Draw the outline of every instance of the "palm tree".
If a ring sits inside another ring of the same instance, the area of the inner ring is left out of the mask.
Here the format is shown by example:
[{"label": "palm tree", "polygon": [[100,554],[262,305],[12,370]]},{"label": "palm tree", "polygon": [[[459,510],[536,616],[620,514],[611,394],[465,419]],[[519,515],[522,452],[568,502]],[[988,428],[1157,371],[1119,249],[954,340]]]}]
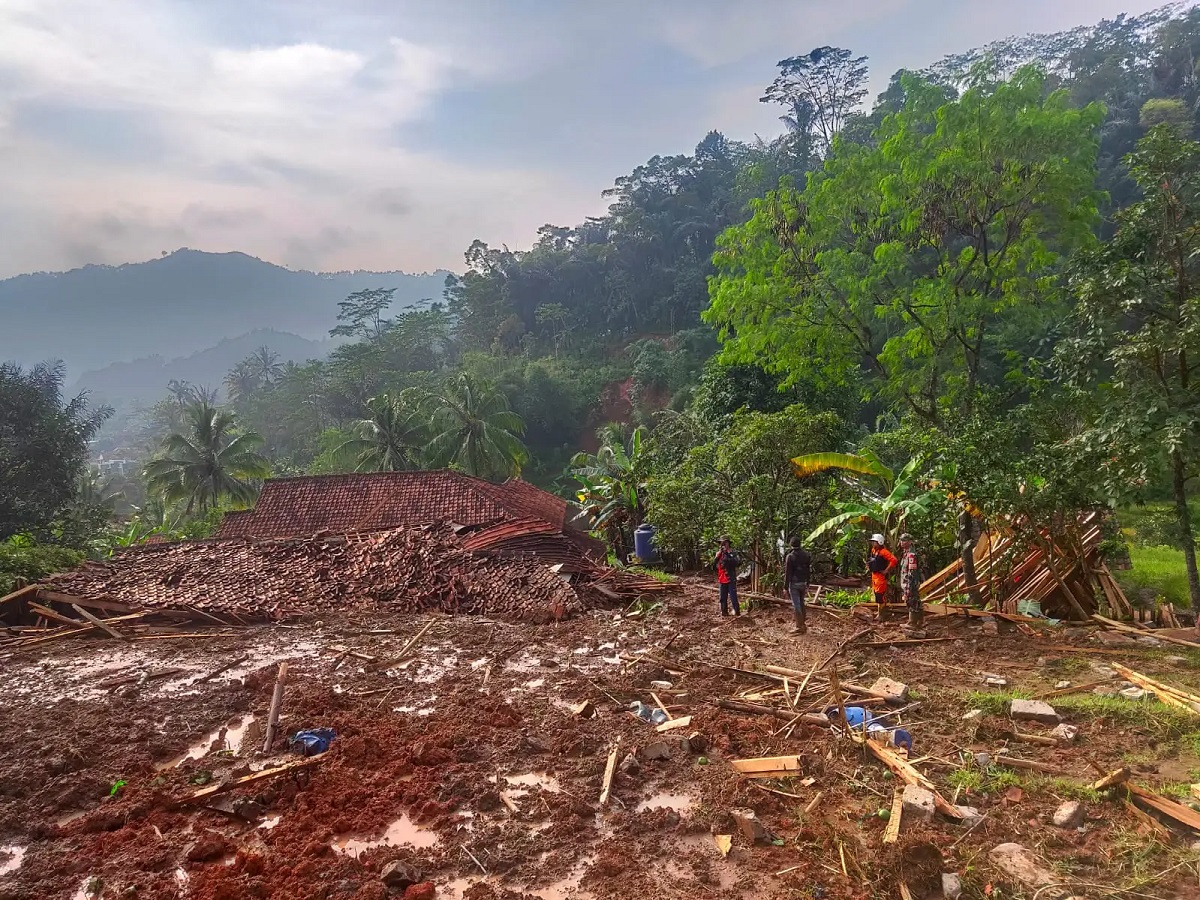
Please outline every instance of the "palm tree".
[{"label": "palm tree", "polygon": [[225,377],[226,394],[231,403],[240,404],[249,399],[258,389],[262,383],[262,378],[253,368],[249,360],[243,360],[234,367]]},{"label": "palm tree", "polygon": [[425,394],[423,404],[426,411],[432,436],[426,454],[430,464],[437,467],[453,467],[476,477],[500,479],[519,475],[523,464],[528,458],[528,452],[520,438],[524,431],[523,419],[511,410],[506,396],[493,386],[477,383],[469,374],[463,373],[442,394]]},{"label": "palm tree", "polygon": [[386,393],[370,399],[366,404],[368,416],[356,422],[353,429],[356,436],[340,444],[334,451],[336,458],[353,458],[355,471],[402,471],[420,468],[422,450],[428,441],[428,433],[415,395],[407,391],[395,396]]},{"label": "palm tree", "polygon": [[610,423],[596,432],[601,444],[596,454],[578,453],[571,460],[571,472],[580,485],[577,496],[595,531],[603,533],[612,548],[624,559],[631,547],[633,532],[644,520],[645,481],[643,447],[645,430],[639,427],[630,433],[625,425]]},{"label": "palm tree", "polygon": [[285,368],[279,363],[280,358],[279,354],[272,350],[267,345],[262,345],[253,354],[244,361],[252,372],[265,384],[272,384],[282,376]]},{"label": "palm tree", "polygon": [[185,514],[190,515],[195,511],[203,514],[225,497],[237,503],[250,503],[257,492],[252,480],[264,478],[270,474],[270,463],[256,451],[263,443],[262,437],[254,432],[237,433],[235,415],[203,401],[186,408],[184,419],[184,433],[172,433],[163,441],[163,455],[147,464],[144,475],[149,490],[160,495],[169,503],[186,503]]}]

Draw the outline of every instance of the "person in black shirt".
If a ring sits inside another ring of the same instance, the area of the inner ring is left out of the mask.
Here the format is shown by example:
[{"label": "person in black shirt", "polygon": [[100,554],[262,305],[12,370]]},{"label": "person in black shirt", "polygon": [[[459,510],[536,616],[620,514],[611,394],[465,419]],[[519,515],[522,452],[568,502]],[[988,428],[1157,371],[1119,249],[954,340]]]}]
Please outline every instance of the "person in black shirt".
[{"label": "person in black shirt", "polygon": [[800,538],[796,537],[791,540],[791,550],[787,555],[785,561],[785,583],[793,605],[795,621],[794,634],[806,634],[806,615],[805,600],[810,578],[811,555],[802,546]]}]

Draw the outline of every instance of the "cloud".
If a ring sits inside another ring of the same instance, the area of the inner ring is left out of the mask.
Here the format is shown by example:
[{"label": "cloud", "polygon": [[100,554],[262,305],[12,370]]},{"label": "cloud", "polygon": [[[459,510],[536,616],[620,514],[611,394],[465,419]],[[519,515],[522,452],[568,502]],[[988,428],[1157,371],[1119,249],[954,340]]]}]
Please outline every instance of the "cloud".
[{"label": "cloud", "polygon": [[544,222],[571,224],[605,208],[599,191],[653,154],[687,152],[713,127],[740,138],[777,133],[774,110],[757,102],[779,59],[827,42],[872,55],[873,88],[881,88],[894,68],[925,65],[941,55],[1031,28],[1058,28],[1112,14],[1121,5],[1140,12],[1158,0],[1014,0],[1004,7],[984,0],[871,0],[839,5],[822,0],[762,0],[748,9],[719,0],[614,0],[601,4],[474,0],[445,4],[416,0],[88,0],[0,0],[0,156],[10,176],[0,197],[0,276],[85,263],[143,260],[180,244],[208,250],[237,250],[310,269],[458,267],[471,239],[526,247]]}]

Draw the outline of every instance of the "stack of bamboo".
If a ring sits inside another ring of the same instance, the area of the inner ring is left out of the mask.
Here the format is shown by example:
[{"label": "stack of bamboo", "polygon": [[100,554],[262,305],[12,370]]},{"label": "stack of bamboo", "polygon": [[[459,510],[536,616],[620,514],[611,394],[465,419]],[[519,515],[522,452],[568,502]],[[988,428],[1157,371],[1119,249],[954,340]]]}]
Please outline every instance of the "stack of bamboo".
[{"label": "stack of bamboo", "polygon": [[[1080,516],[1076,524],[1052,535],[1043,532],[1031,537],[1009,530],[985,533],[974,549],[976,582],[982,600],[997,611],[1015,613],[1023,601],[1037,602],[1045,614],[1059,618],[1085,619],[1098,610],[1102,599],[1118,617],[1132,615],[1132,607],[1105,564],[1100,551],[1102,536],[1100,513],[1090,512]],[[927,603],[969,594],[961,559],[951,564],[922,583],[921,596]]]}]

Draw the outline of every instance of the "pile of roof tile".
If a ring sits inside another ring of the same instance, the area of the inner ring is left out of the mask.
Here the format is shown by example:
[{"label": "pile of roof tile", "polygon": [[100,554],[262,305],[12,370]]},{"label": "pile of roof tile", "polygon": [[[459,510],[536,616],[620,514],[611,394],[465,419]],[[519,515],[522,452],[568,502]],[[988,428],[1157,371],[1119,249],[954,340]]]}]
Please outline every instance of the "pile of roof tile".
[{"label": "pile of roof tile", "polygon": [[94,563],[52,577],[44,583],[63,594],[120,602],[139,608],[166,608],[189,611],[232,624],[288,618],[383,602],[410,611],[431,610],[485,614],[526,621],[545,621],[571,615],[584,607],[577,591],[548,567],[517,560],[474,557],[448,528],[432,526],[298,540],[252,542],[238,539],[148,545],[130,549],[108,563]]}]

